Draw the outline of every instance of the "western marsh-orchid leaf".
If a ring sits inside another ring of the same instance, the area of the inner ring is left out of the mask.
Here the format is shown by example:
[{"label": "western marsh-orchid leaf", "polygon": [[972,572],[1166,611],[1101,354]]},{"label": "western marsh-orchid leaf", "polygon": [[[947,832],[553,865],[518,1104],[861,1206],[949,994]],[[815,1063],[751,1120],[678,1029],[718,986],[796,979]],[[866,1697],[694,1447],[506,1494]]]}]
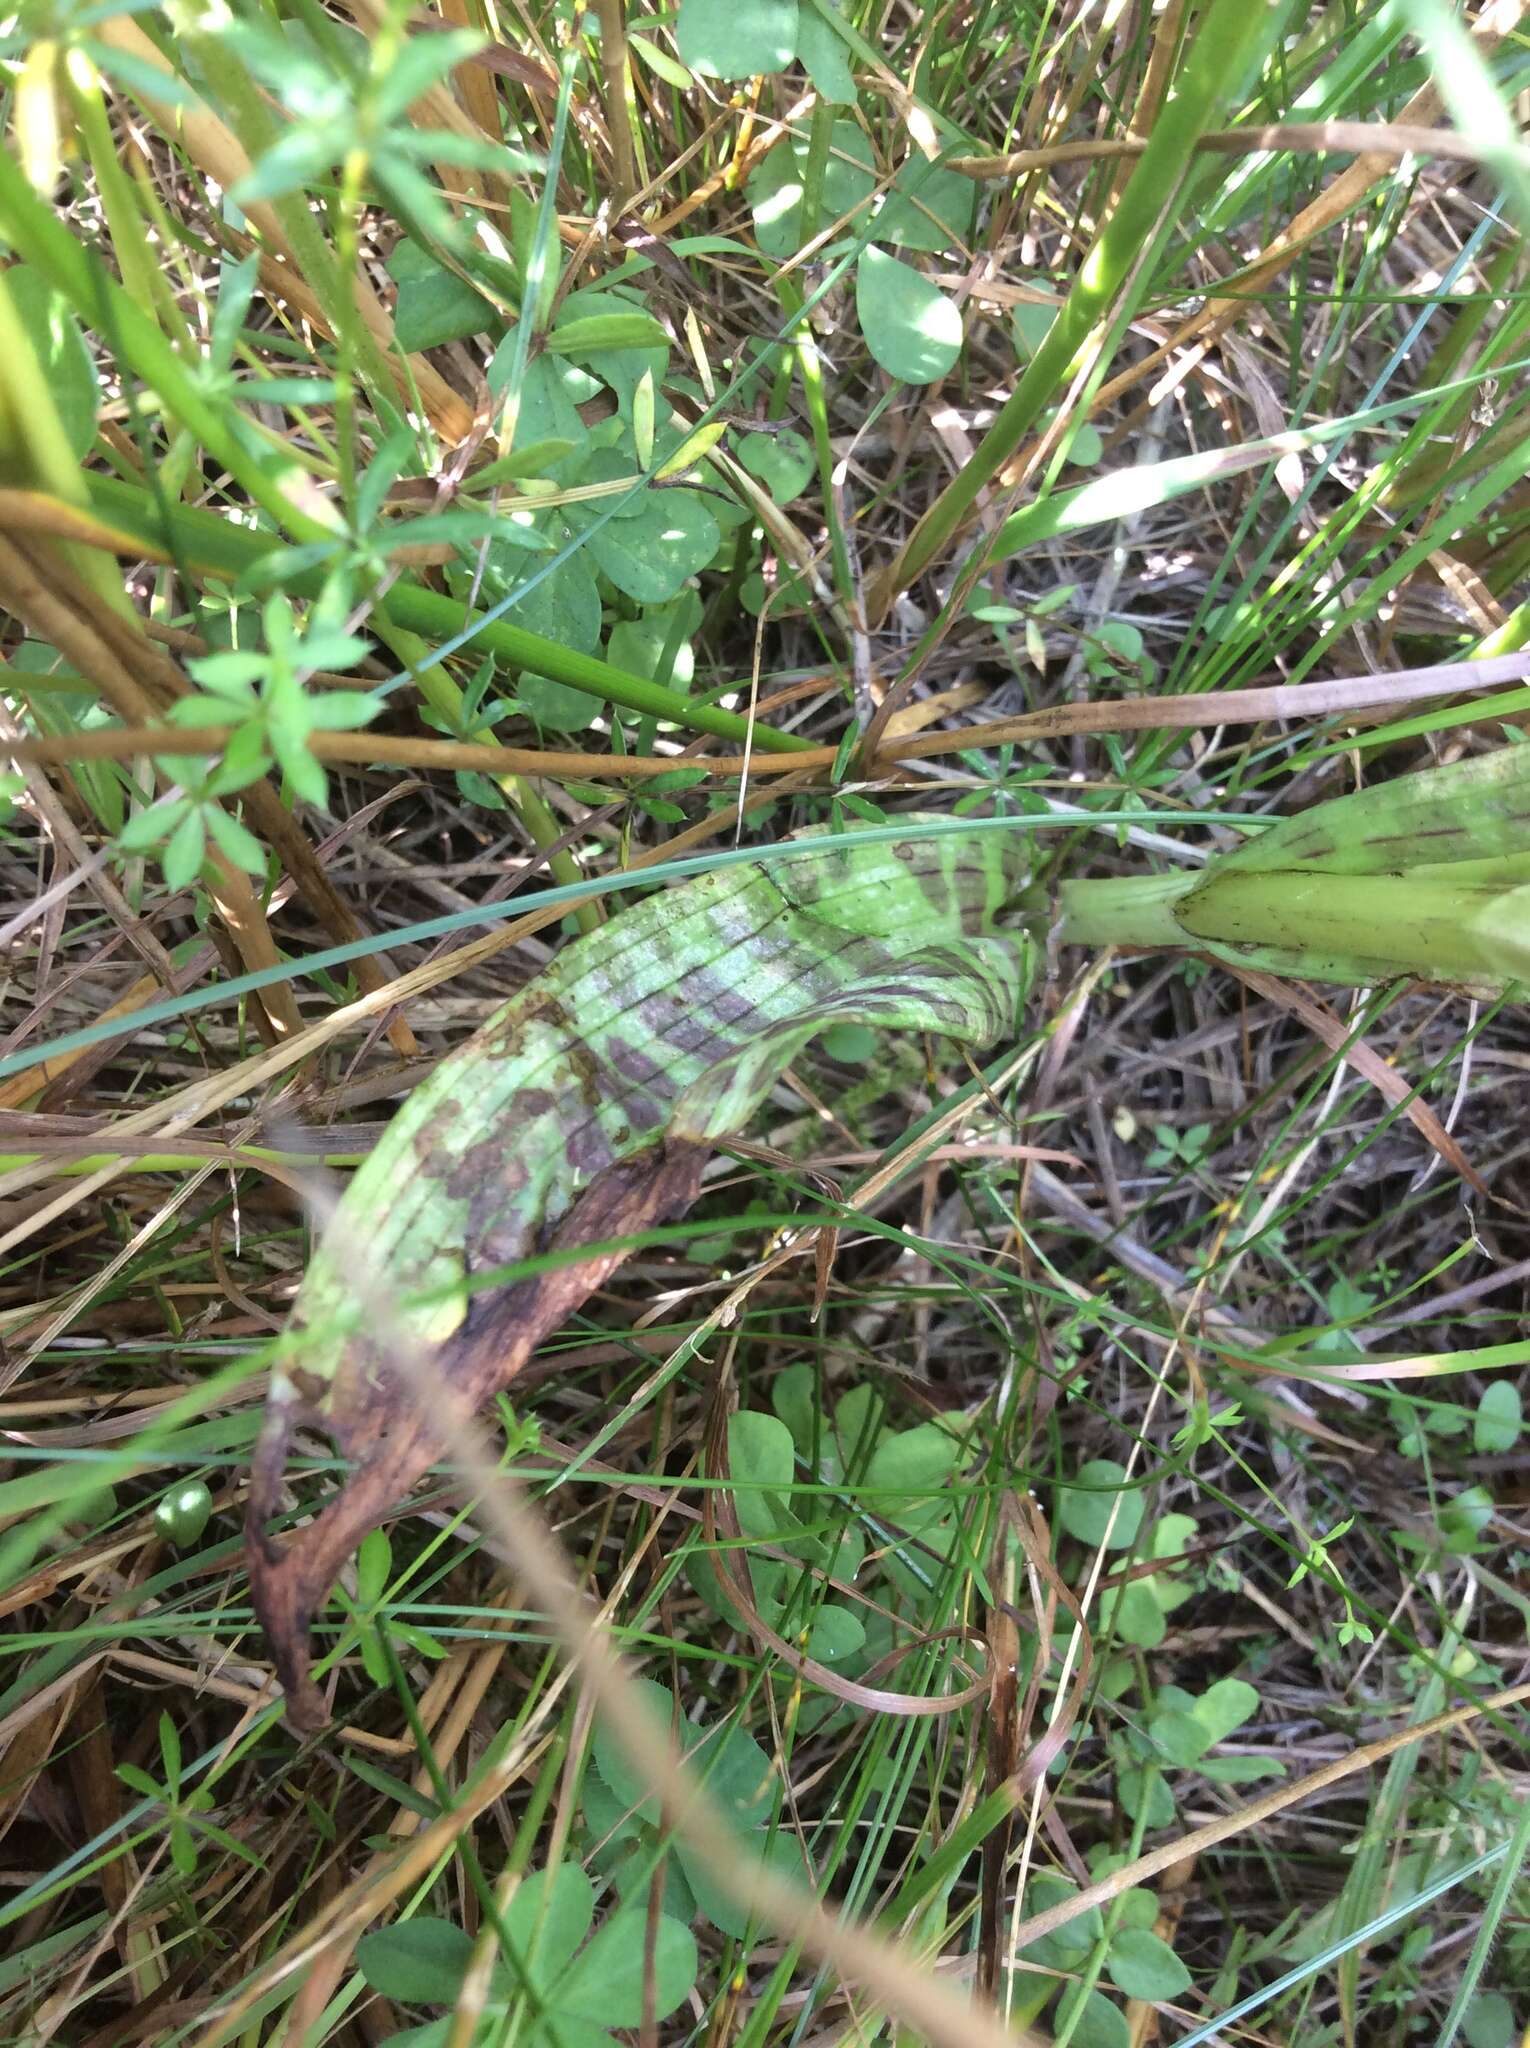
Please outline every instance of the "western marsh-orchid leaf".
[{"label": "western marsh-orchid leaf", "polygon": [[[1029,974],[1029,940],[996,924],[1024,878],[1024,840],[1005,834],[921,839],[915,817],[904,840],[857,845],[854,831],[777,861],[716,870],[636,906],[571,945],[419,1086],[353,1180],[314,1255],[294,1312],[292,1351],[275,1366],[254,1471],[248,1525],[253,1594],[296,1720],[317,1726],[326,1713],[307,1668],[311,1616],[352,1550],[443,1450],[438,1402],[469,1414],[514,1377],[538,1343],[621,1264],[632,1239],[690,1206],[710,1149],[749,1121],[787,1063],[827,1027],[844,1022],[930,1032],[986,1047],[1010,1026]],[[294,1432],[305,1423],[325,1429],[354,1465],[348,1484],[286,1545],[271,1532]],[[494,1270],[560,1252],[566,1258],[494,1285]]]}]

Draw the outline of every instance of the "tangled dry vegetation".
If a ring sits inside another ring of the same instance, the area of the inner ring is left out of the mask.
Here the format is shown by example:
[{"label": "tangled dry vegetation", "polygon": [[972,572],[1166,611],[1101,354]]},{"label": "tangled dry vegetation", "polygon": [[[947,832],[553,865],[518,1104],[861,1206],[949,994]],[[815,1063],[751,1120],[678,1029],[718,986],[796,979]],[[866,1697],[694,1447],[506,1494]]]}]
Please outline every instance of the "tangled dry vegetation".
[{"label": "tangled dry vegetation", "polygon": [[[1519,1395],[1530,1262],[1525,1010],[1413,984],[1348,992],[1173,956],[1053,951],[1012,1041],[983,1057],[841,1025],[796,1062],[680,1230],[655,1232],[549,1341],[485,1425],[507,1478],[477,1486],[448,1461],[366,1543],[318,1623],[332,1727],[306,1740],[286,1723],[251,1607],[240,1529],[260,1402],[318,1213],[430,1067],[621,896],[542,900],[545,889],[910,809],[1013,818],[1034,840],[1036,881],[1176,866],[1277,811],[1524,737],[1530,523],[1521,6],[1067,6],[826,0],[443,0],[439,18],[375,0],[20,12],[5,45],[11,123],[0,169],[0,605],[4,612],[3,1424],[0,2034],[26,2044],[250,2043],[971,2042],[1516,2043],[1530,2036],[1525,1697],[1530,1557]],[[612,1648],[714,1794],[699,1820],[622,1747],[635,1704]],[[285,1498],[296,1527],[335,1485],[335,1459],[315,1436]]]}]

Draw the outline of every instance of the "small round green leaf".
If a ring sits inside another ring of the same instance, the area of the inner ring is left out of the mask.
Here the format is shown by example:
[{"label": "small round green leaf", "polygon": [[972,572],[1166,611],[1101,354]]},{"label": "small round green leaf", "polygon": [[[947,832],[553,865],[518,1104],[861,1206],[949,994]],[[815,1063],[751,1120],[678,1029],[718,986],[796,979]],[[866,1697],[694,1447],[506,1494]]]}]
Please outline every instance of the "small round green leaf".
[{"label": "small round green leaf", "polygon": [[865,1628],[856,1615],[839,1603],[825,1603],[814,1616],[808,1643],[808,1655],[827,1666],[843,1662],[862,1651],[865,1645]]},{"label": "small round green leaf", "polygon": [[703,500],[694,491],[682,490],[650,490],[640,498],[637,515],[590,528],[586,546],[597,565],[616,587],[643,604],[662,603],[678,595],[689,578],[708,566],[721,540],[719,530]]},{"label": "small round green leaf", "polygon": [[1100,1459],[1085,1463],[1071,1484],[1058,1489],[1058,1516],[1067,1532],[1081,1542],[1092,1546],[1104,1543],[1108,1549],[1128,1549],[1136,1539],[1143,1516],[1142,1494],[1128,1487],[1126,1470],[1114,1460]]},{"label": "small round green leaf", "polygon": [[1196,1700],[1191,1710],[1195,1719],[1207,1730],[1211,1743],[1220,1742],[1250,1719],[1258,1710],[1260,1699],[1257,1689],[1244,1680],[1230,1677],[1217,1681]]},{"label": "small round green leaf", "polygon": [[394,317],[394,334],[400,348],[411,353],[482,334],[499,323],[494,305],[465,278],[441,265],[425,247],[406,237],[396,247],[386,266],[398,286]]},{"label": "small round green leaf", "polygon": [[472,1956],[473,1942],[464,1930],[440,1919],[416,1917],[363,1936],[357,1946],[356,1960],[367,1983],[383,1996],[407,2005],[454,2003]]},{"label": "small round green leaf", "polygon": [[1154,1581],[1133,1581],[1120,1589],[1106,1617],[1118,1640],[1143,1648],[1155,1648],[1163,1642],[1167,1631],[1164,1610],[1157,1597]]},{"label": "small round green leaf", "polygon": [[[540,1992],[549,1992],[567,1971],[594,1918],[594,1886],[584,1870],[572,1862],[532,1874],[518,1887],[505,1914],[507,1931],[521,1967]],[[518,1984],[520,1975],[507,1960],[502,1966],[502,1980],[507,1990]]]},{"label": "small round green leaf", "polygon": [[[701,1914],[723,1933],[741,1937],[751,1923],[751,1915],[732,1892],[717,1882],[709,1868],[687,1852],[681,1843],[677,1850]],[[741,1872],[763,1865],[780,1881],[801,1883],[803,1873],[800,1855],[788,1835],[760,1830],[739,1839]]]},{"label": "small round green leaf", "polygon": [[[600,1928],[550,1995],[554,2012],[587,2019],[603,2026],[637,2027],[643,2023],[648,1967],[648,1934],[646,1909],[618,1912]],[[663,1915],[659,1916],[652,1947],[652,1982],[655,2018],[663,2019],[683,2002],[695,1982],[698,1961],[695,1941],[688,1928]]]},{"label": "small round green leaf", "polygon": [[1148,1731],[1156,1748],[1170,1764],[1179,1767],[1192,1767],[1205,1753],[1214,1739],[1206,1727],[1195,1715],[1174,1709],[1154,1713],[1148,1725]]},{"label": "small round green leaf", "polygon": [[[647,1780],[630,1760],[607,1717],[601,1716],[597,1720],[593,1744],[594,1765],[605,1785],[623,1804],[624,1808],[651,1809],[651,1816],[657,1820],[660,1801],[650,1798]],[[673,1724],[674,1698],[669,1689],[652,1680],[633,1680],[633,1689],[656,1721],[667,1730]]]},{"label": "small round green leaf", "polygon": [[930,167],[922,157],[914,157],[899,172],[876,223],[877,239],[901,247],[937,253],[964,242],[972,226],[978,188],[972,180],[950,170]]},{"label": "small round green leaf", "polygon": [[1123,1809],[1131,1820],[1143,1818],[1145,1827],[1150,1830],[1172,1826],[1176,1815],[1174,1798],[1160,1771],[1136,1766],[1125,1766],[1117,1772],[1117,1792]]},{"label": "small round green leaf", "polygon": [[1463,2023],[1463,2031],[1470,2048],[1511,2048],[1517,2037],[1518,2029],[1514,2011],[1508,1999],[1500,1993],[1493,1992],[1474,1998],[1467,2007]]},{"label": "small round green leaf", "polygon": [[954,303],[922,274],[876,247],[865,248],[857,262],[856,303],[858,320],[872,356],[888,374],[911,385],[931,382],[945,375],[958,359],[963,339],[961,317]]},{"label": "small round green leaf", "polygon": [[1513,1450],[1519,1438],[1522,1425],[1522,1403],[1519,1389],[1511,1379],[1500,1379],[1490,1384],[1484,1391],[1478,1404],[1473,1425],[1474,1449],[1480,1453],[1505,1452]]},{"label": "small round green leaf", "polygon": [[[845,43],[811,0],[800,0],[797,34],[797,55],[820,98],[832,104],[851,104],[855,101],[856,92]],[[827,0],[832,8],[835,0]]]},{"label": "small round green leaf", "polygon": [[[766,254],[783,261],[796,254],[801,242],[801,208],[808,156],[807,139],[799,137],[772,150],[749,176],[745,191],[753,214],[756,239]],[[836,120],[831,131],[827,164],[824,173],[819,223],[820,229],[860,208],[876,190],[876,177],[871,145],[858,126],[849,120]]]},{"label": "small round green leaf", "polygon": [[[594,653],[601,641],[602,607],[593,567],[583,548],[547,571],[538,563],[529,563],[524,550],[494,541],[488,547],[484,580],[485,599],[499,599],[509,590],[517,591],[508,615],[513,623],[578,653]],[[548,537],[559,550],[567,544],[571,529],[555,515],[547,524]]]},{"label": "small round green leaf", "polygon": [[1128,1926],[1119,1930],[1110,1942],[1105,1967],[1114,1985],[1129,1997],[1157,2003],[1179,1997],[1190,1986],[1191,1977],[1170,1946],[1149,1930]]},{"label": "small round green leaf", "polygon": [[786,505],[797,497],[812,477],[815,465],[812,449],[804,436],[790,428],[776,434],[748,434],[738,446],[738,458],[743,467],[763,485],[778,505]]},{"label": "small round green leaf", "polygon": [[1102,1993],[1076,1986],[1062,1998],[1057,2009],[1057,2031],[1067,2031],[1074,2048],[1130,2048],[1131,2032],[1124,2014],[1111,2000]]},{"label": "small round green leaf", "polygon": [[1012,333],[1017,353],[1027,359],[1035,356],[1045,341],[1057,317],[1059,306],[1023,299],[1012,309],[1011,320]]},{"label": "small round green leaf", "polygon": [[186,1548],[196,1543],[204,1532],[212,1513],[213,1499],[208,1487],[201,1480],[174,1486],[162,1497],[155,1510],[154,1519],[156,1531],[177,1548]]},{"label": "small round green leaf", "polygon": [[520,678],[516,687],[518,704],[539,724],[558,732],[571,733],[585,730],[593,723],[600,710],[600,701],[589,693],[551,678],[527,671]]},{"label": "small round green leaf", "polygon": [[825,1032],[821,1041],[825,1052],[833,1059],[852,1065],[863,1065],[873,1057],[877,1043],[875,1034],[866,1026],[853,1024],[840,1024],[831,1027]]},{"label": "small round green leaf", "polygon": [[675,32],[679,57],[695,74],[732,80],[744,79],[785,69],[796,55],[798,32],[798,0],[682,0]]}]

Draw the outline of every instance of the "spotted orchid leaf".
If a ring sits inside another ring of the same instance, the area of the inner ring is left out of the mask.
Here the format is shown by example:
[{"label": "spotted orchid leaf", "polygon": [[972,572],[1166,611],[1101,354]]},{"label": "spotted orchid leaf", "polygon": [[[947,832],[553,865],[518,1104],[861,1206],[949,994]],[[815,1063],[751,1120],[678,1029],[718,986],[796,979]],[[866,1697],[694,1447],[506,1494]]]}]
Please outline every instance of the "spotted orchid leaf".
[{"label": "spotted orchid leaf", "polygon": [[[273,1372],[247,1519],[252,1591],[297,1723],[318,1726],[326,1714],[307,1667],[311,1616],[365,1532],[398,1503],[444,1448],[437,1419],[415,1391],[423,1378],[460,1412],[474,1411],[512,1380],[539,1343],[622,1262],[630,1239],[691,1205],[710,1149],[748,1123],[788,1063],[817,1035],[840,1023],[929,1032],[982,1048],[1009,1030],[1028,978],[1029,940],[997,922],[1024,882],[1023,841],[1006,833],[921,838],[913,816],[905,839],[858,844],[854,831],[773,860],[716,870],[652,897],[571,944],[418,1087],[358,1172],[323,1233],[293,1311],[291,1344]],[[352,1464],[349,1479],[315,1520],[284,1541],[271,1532],[294,1433],[301,1425],[325,1430]],[[587,1257],[504,1274],[541,1255],[589,1249]]]}]

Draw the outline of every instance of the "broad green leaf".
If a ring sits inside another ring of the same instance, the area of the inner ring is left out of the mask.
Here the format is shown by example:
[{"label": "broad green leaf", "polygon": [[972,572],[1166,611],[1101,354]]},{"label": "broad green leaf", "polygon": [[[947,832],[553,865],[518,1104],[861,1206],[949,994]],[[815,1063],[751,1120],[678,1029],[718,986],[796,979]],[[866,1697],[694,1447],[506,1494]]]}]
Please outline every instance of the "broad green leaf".
[{"label": "broad green leaf", "polygon": [[856,1614],[837,1602],[827,1602],[818,1609],[813,1618],[809,1636],[808,1654],[826,1666],[843,1663],[863,1650],[866,1639],[865,1628]]},{"label": "broad green leaf", "polygon": [[[726,1934],[742,1937],[750,1923],[750,1914],[730,1889],[723,1885],[680,1844],[678,1852],[699,1909],[712,1924]],[[780,1880],[801,1883],[804,1877],[801,1856],[785,1834],[768,1835],[759,1830],[739,1838],[739,1869],[746,1879],[752,1868],[766,1867]]]},{"label": "broad green leaf", "polygon": [[[693,591],[685,591],[675,602],[660,606],[646,606],[640,619],[619,621],[609,632],[607,658],[622,669],[684,691],[692,681],[696,664],[691,636],[701,622],[701,602]],[[674,650],[669,668],[662,667],[668,649]],[[684,787],[665,780],[665,787]]]},{"label": "broad green leaf", "polygon": [[[353,1463],[348,1484],[295,1546],[251,1549],[254,1598],[290,1678],[301,1678],[306,1647],[279,1615],[312,1611],[367,1527],[440,1453],[431,1409],[396,1399],[379,1340],[359,1311],[368,1278],[389,1300],[441,1383],[476,1408],[620,1261],[621,1248],[691,1205],[708,1151],[755,1116],[788,1064],[833,1025],[850,1022],[990,1045],[1010,1030],[1033,955],[1026,932],[997,922],[1028,871],[1028,842],[1018,834],[938,835],[916,814],[905,814],[892,841],[851,831],[788,843],[773,860],[718,868],[625,911],[573,943],[417,1087],[352,1180],[335,1219],[311,1260],[297,1305],[291,1364],[274,1363],[266,1443],[250,1508],[255,1525],[276,1509],[275,1485],[292,1430],[304,1416],[325,1429]],[[504,1293],[514,1316],[502,1332],[475,1307],[471,1344],[453,1341],[468,1312],[468,1283],[555,1250],[612,1245]],[[313,1717],[318,1704],[299,1688],[293,1711]],[[640,522],[611,522],[625,536]]]},{"label": "broad green leaf", "polygon": [[[544,1996],[555,1997],[561,1990],[561,1980],[590,1928],[594,1915],[594,1888],[587,1874],[576,1863],[564,1862],[552,1872],[538,1871],[519,1884],[504,1914],[505,1927],[521,1969]],[[497,1971],[504,1992],[517,1988],[520,1973],[503,1958]]]},{"label": "broad green leaf", "polygon": [[875,1051],[875,1036],[860,1025],[837,1026],[824,1034],[822,1043],[824,1052],[831,1058],[855,1066],[865,1066]]},{"label": "broad green leaf", "polygon": [[965,243],[973,222],[978,188],[972,180],[955,172],[928,165],[922,157],[914,156],[900,170],[876,220],[876,239],[901,247],[935,254]]},{"label": "broad green leaf", "polygon": [[676,46],[681,61],[699,76],[739,80],[785,69],[796,55],[798,32],[798,0],[681,0],[676,29]]},{"label": "broad green leaf", "polygon": [[36,270],[22,263],[4,270],[4,284],[17,320],[30,342],[71,452],[78,459],[84,459],[94,441],[100,386],[94,361],[65,297]]},{"label": "broad green leaf", "polygon": [[771,1383],[771,1402],[775,1413],[788,1427],[798,1452],[806,1458],[810,1455],[813,1443],[817,1377],[811,1364],[799,1363],[787,1367],[776,1375]]},{"label": "broad green leaf", "polygon": [[1101,1602],[1101,1619],[1121,1641],[1143,1648],[1154,1648],[1163,1642],[1167,1631],[1164,1608],[1159,1598],[1156,1583],[1150,1580],[1135,1580],[1109,1594]]},{"label": "broad green leaf", "polygon": [[773,1542],[799,1534],[798,1519],[790,1506],[787,1492],[794,1478],[795,1460],[790,1431],[775,1417],[743,1409],[728,1418],[729,1464],[734,1483],[735,1512],[744,1535],[758,1542]]},{"label": "broad green leaf", "polygon": [[[1049,1969],[1070,1970],[1077,1967],[1101,1937],[1104,1923],[1100,1907],[1092,1906],[1027,1947],[1023,1954],[1027,1960]],[[1034,1875],[1026,1889],[1025,1906],[1027,1918],[1051,1910],[1078,1897],[1079,1886],[1054,1872],[1044,1871]]]},{"label": "broad green leaf", "polygon": [[538,724],[559,735],[584,731],[593,724],[602,709],[600,701],[588,693],[543,675],[528,671],[519,678],[516,687],[516,703]]},{"label": "broad green leaf", "polygon": [[774,434],[747,434],[738,445],[737,455],[742,466],[762,484],[776,503],[784,506],[797,497],[812,478],[816,466],[812,448],[804,436],[791,428]]},{"label": "broad green leaf", "polygon": [[682,489],[652,489],[640,496],[634,516],[589,528],[586,543],[588,553],[619,590],[645,604],[661,603],[677,596],[690,578],[708,565],[719,545],[719,530],[703,500],[696,493]]},{"label": "broad green leaf", "polygon": [[1115,1986],[1129,1997],[1156,2003],[1178,1998],[1191,1984],[1191,1976],[1169,1945],[1146,1928],[1122,1926],[1111,1939],[1106,1954],[1106,1970]]},{"label": "broad green leaf", "polygon": [[[648,1935],[646,1910],[620,1911],[601,1926],[561,1980],[551,1987],[550,2000],[555,2015],[570,2015],[605,2026],[638,2027],[644,2019]],[[688,1928],[661,1913],[653,1936],[652,1981],[655,2017],[662,2020],[682,2003],[696,1981],[697,1947]]]},{"label": "broad green leaf", "polygon": [[1148,1724],[1148,1731],[1154,1745],[1171,1765],[1182,1768],[1194,1765],[1217,1738],[1198,1716],[1171,1707],[1154,1713]]},{"label": "broad green leaf", "polygon": [[[814,0],[799,0],[796,53],[821,100],[834,104],[854,104],[856,89],[845,43]],[[834,0],[823,0],[823,7],[836,14],[839,10]]]},{"label": "broad green leaf", "polygon": [[1149,1831],[1172,1826],[1176,1815],[1174,1798],[1160,1771],[1139,1766],[1126,1766],[1117,1771],[1117,1791],[1123,1810],[1133,1822],[1145,1814],[1145,1826]]},{"label": "broad green leaf", "polygon": [[[512,452],[529,451],[560,440],[569,443],[574,453],[549,458],[538,472],[565,486],[581,479],[590,443],[589,431],[577,408],[601,391],[600,383],[577,365],[565,359],[542,354],[529,361],[522,383]],[[490,391],[497,398],[505,397],[514,354],[515,330],[511,330],[497,349],[486,373]]]},{"label": "broad green leaf", "polygon": [[[592,653],[600,646],[601,602],[587,547],[580,547],[563,561],[549,566],[540,555],[529,558],[525,550],[496,536],[487,549],[483,582],[485,591],[496,600],[510,592],[517,593],[510,614],[518,624],[579,653]],[[546,537],[560,553],[572,539],[572,529],[556,514],[539,514],[546,522]]]},{"label": "broad green leaf", "polygon": [[438,1918],[415,1917],[364,1935],[356,1946],[357,1963],[368,1984],[383,1996],[405,2004],[454,2004],[473,1953],[473,1941],[464,1930]]},{"label": "broad green leaf", "polygon": [[918,271],[874,246],[864,250],[857,262],[856,305],[860,327],[875,361],[894,378],[913,385],[932,382],[949,372],[960,354],[963,336],[961,315],[951,300]]},{"label": "broad green leaf", "polygon": [[[650,1801],[647,1781],[630,1761],[608,1718],[602,1715],[597,1717],[592,1749],[595,1766],[608,1789],[628,1808],[644,1808]],[[672,1725],[675,1706],[673,1693],[655,1681],[640,1679],[633,1682],[635,1697],[645,1705],[657,1724],[667,1729]],[[656,1819],[658,1802],[653,1799],[652,1805]]]},{"label": "broad green leaf", "polygon": [[638,311],[593,313],[560,322],[546,338],[546,347],[554,353],[574,357],[599,355],[622,349],[663,349],[667,354],[669,343],[664,328],[651,315]]},{"label": "broad green leaf", "polygon": [[1226,1784],[1252,1784],[1286,1775],[1286,1765],[1276,1757],[1238,1756],[1205,1756],[1195,1766],[1201,1776],[1214,1782]]},{"label": "broad green leaf", "polygon": [[1519,1389],[1511,1379],[1501,1379],[1493,1382],[1485,1389],[1479,1401],[1473,1424],[1473,1444],[1478,1453],[1498,1453],[1512,1451],[1518,1441],[1522,1426],[1522,1403]]},{"label": "broad green leaf", "polygon": [[1473,1998],[1466,2009],[1463,2021],[1463,2033],[1470,2048],[1512,2048],[1519,2037],[1519,2025],[1511,2003],[1502,1993],[1490,1992]]},{"label": "broad green leaf", "polygon": [[[1094,641],[1103,649],[1125,662],[1140,662],[1143,657],[1143,638],[1140,627],[1135,627],[1128,618],[1103,618],[1094,631]],[[1368,1298],[1358,1313],[1364,1316],[1364,1310],[1371,1306]],[[1340,1316],[1340,1309],[1334,1308],[1333,1313]]]},{"label": "broad green leaf", "polygon": [[703,1780],[726,1821],[745,1831],[770,1818],[780,1775],[765,1750],[734,1721],[720,1728],[704,1732],[688,1726],[683,1733],[687,1756],[696,1775]]},{"label": "broad green leaf", "polygon": [[646,313],[638,294],[629,288],[587,287],[568,295],[559,314],[559,329],[566,335],[584,332],[606,337],[595,347],[575,345],[565,351],[568,362],[586,361],[593,376],[614,391],[629,411],[637,385],[646,373],[658,389],[663,385],[669,366],[669,344],[664,329]]},{"label": "broad green leaf", "polygon": [[1072,1483],[1058,1489],[1058,1517],[1066,1531],[1082,1543],[1118,1550],[1131,1547],[1137,1536],[1144,1513],[1141,1492],[1130,1486],[1125,1469],[1114,1460],[1102,1459],[1088,1462],[1077,1473]]},{"label": "broad green leaf", "polygon": [[852,1471],[864,1472],[882,1431],[885,1405],[875,1386],[863,1381],[845,1394],[834,1407],[831,1432],[827,1432],[823,1452],[823,1476],[830,1481],[839,1481]]},{"label": "broad green leaf", "polygon": [[1130,2048],[1131,2030],[1121,2009],[1103,1993],[1076,1986],[1065,1993],[1057,2008],[1057,2026],[1068,2029],[1073,2048]]},{"label": "broad green leaf", "polygon": [[1229,1676],[1216,1682],[1196,1699],[1191,1711],[1195,1719],[1207,1730],[1211,1743],[1220,1742],[1252,1718],[1258,1711],[1260,1699],[1257,1689],[1245,1681]]},{"label": "broad green leaf", "polygon": [[1486,1487],[1474,1486],[1461,1490],[1444,1505],[1438,1516],[1438,1528],[1447,1550],[1452,1555],[1470,1555],[1478,1547],[1478,1538],[1491,1520],[1495,1510],[1493,1497]]},{"label": "broad green leaf", "polygon": [[1026,358],[1034,357],[1043,345],[1057,317],[1060,305],[1021,299],[1014,307],[1011,314],[1011,327],[1017,353]]},{"label": "broad green leaf", "polygon": [[1189,1550],[1197,1540],[1198,1526],[1193,1516],[1180,1512],[1175,1512],[1160,1517],[1153,1526],[1148,1547],[1152,1559],[1164,1559],[1181,1556]]},{"label": "broad green leaf", "polygon": [[[749,176],[745,189],[761,251],[778,260],[790,259],[801,245],[801,207],[809,148],[805,137],[796,136],[773,149]],[[853,121],[837,119],[831,132],[829,157],[825,168],[819,226],[824,227],[865,204],[877,188],[874,161],[869,141]]]},{"label": "broad green leaf", "polygon": [[949,1432],[929,1423],[908,1430],[884,1435],[876,1449],[863,1482],[868,1490],[867,1506],[874,1516],[917,1528],[951,1506],[947,1484],[961,1457],[961,1445]]},{"label": "broad green leaf", "polygon": [[410,354],[481,334],[498,325],[500,317],[492,303],[468,281],[440,263],[430,251],[408,238],[400,241],[389,260],[388,269],[398,288],[394,317],[395,338],[401,348]]}]

